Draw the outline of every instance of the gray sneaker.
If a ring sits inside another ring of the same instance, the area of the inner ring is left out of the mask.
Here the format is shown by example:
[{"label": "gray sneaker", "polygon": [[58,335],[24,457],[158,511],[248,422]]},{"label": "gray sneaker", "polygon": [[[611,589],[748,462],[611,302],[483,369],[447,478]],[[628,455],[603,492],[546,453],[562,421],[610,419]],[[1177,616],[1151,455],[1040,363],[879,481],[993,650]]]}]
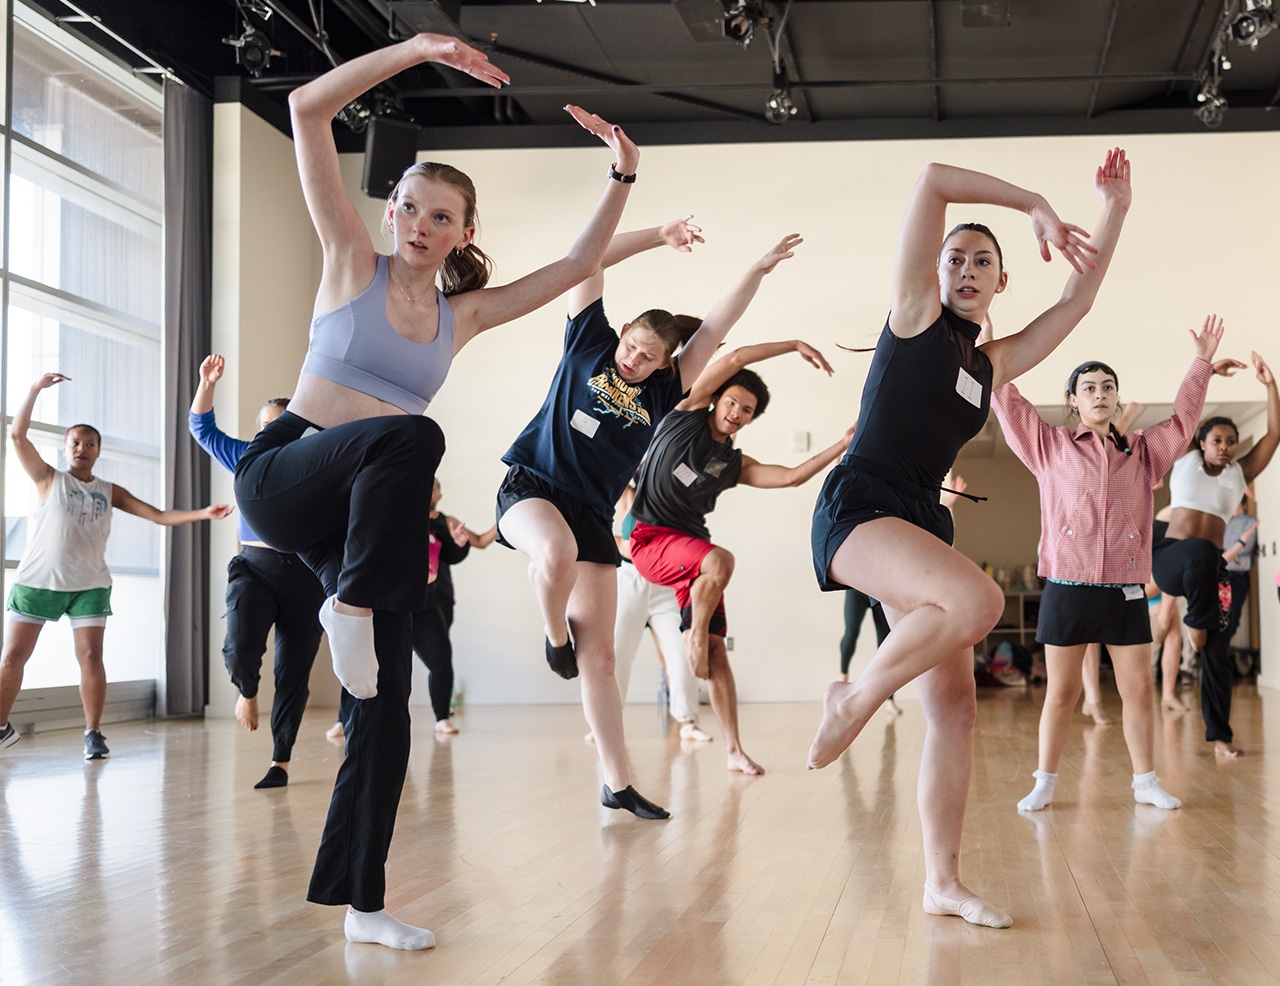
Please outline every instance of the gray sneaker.
[{"label": "gray sneaker", "polygon": [[98,760],[110,758],[110,752],[103,735],[99,730],[85,730],[84,737],[84,759],[89,760]]},{"label": "gray sneaker", "polygon": [[20,733],[16,729],[11,723],[6,723],[0,730],[0,749],[4,749],[17,743],[21,737]]}]

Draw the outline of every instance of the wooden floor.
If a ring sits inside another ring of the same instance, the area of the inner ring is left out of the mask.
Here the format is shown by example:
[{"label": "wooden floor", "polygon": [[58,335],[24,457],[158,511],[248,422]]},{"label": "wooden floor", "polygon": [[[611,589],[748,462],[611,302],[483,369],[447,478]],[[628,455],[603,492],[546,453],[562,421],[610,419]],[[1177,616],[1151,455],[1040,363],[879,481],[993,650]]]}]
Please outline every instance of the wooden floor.
[{"label": "wooden floor", "polygon": [[975,777],[968,812],[963,872],[969,884],[1015,916],[1012,930],[987,930],[921,912],[923,869],[914,788],[924,723],[913,703],[896,722],[879,717],[840,761],[820,773],[805,772],[805,754],[820,714],[817,704],[747,705],[742,713],[747,749],[770,769],[763,779],[727,774],[721,743],[689,748],[663,729],[653,708],[629,706],[626,720],[638,789],[673,810],[670,822],[643,822],[599,807],[595,758],[576,707],[474,708],[459,717],[461,736],[436,742],[428,715],[421,714],[389,869],[389,906],[403,918],[434,929],[440,947],[420,954],[344,942],[340,909],[308,905],[303,897],[340,751],[324,739],[328,710],[309,713],[286,790],[252,791],[270,759],[268,736],[244,734],[230,721],[113,725],[110,762],[84,763],[78,733],[41,733],[0,754],[0,983],[161,983],[732,984],[757,983],[1275,983],[1280,975],[1280,705],[1275,695],[1239,686],[1233,719],[1247,758],[1225,765],[1209,755],[1198,713],[1157,719],[1157,770],[1186,806],[1173,813],[1133,805],[1122,730],[1076,721],[1053,807],[1028,817],[1013,806],[1030,789],[1040,688],[981,692]]}]

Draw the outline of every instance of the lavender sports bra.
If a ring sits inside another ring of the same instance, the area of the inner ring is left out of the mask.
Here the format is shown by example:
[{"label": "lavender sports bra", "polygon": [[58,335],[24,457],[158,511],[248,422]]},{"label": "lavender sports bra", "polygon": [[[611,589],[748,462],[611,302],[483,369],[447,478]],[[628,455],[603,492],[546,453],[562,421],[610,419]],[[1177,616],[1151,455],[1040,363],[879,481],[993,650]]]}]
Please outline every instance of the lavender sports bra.
[{"label": "lavender sports bra", "polygon": [[415,343],[404,338],[389,322],[386,315],[386,296],[388,281],[388,257],[379,254],[374,278],[366,289],[346,304],[313,318],[307,355],[302,371],[389,403],[411,414],[422,414],[447,377],[454,351],[454,318],[446,296],[437,289],[439,317],[437,338],[430,343]]}]

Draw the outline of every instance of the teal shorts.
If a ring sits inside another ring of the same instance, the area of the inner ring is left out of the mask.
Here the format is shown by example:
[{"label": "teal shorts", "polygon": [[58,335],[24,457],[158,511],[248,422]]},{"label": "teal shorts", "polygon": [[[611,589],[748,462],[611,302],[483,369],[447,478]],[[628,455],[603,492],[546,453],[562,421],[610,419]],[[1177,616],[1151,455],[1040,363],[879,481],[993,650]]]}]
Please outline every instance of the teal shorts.
[{"label": "teal shorts", "polygon": [[35,588],[14,584],[9,594],[6,609],[22,616],[49,621],[57,621],[65,614],[73,621],[83,619],[104,618],[113,614],[110,605],[111,587],[68,592]]}]

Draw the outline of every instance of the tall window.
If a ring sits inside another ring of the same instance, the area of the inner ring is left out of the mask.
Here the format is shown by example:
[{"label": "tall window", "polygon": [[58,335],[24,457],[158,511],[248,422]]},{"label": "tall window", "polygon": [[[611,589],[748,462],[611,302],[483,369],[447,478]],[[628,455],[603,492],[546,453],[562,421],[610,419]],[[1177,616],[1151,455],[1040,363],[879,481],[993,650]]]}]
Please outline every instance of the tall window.
[{"label": "tall window", "polygon": [[[161,502],[161,377],[163,147],[161,90],[67,33],[44,15],[16,3],[13,10],[12,111],[0,137],[9,142],[9,209],[5,221],[8,296],[3,349],[6,418],[9,422],[34,380],[50,370],[72,379],[43,392],[35,407],[31,437],[46,462],[63,470],[62,437],[68,425],[87,422],[101,430],[103,450],[94,474],[122,485],[146,502]],[[106,661],[109,681],[157,678],[163,643],[160,528],[116,511],[107,556],[115,587]],[[26,542],[28,518],[35,503],[35,488],[6,444],[3,534],[6,596]],[[79,677],[66,622],[46,628],[25,676],[24,687],[76,684]]]}]

